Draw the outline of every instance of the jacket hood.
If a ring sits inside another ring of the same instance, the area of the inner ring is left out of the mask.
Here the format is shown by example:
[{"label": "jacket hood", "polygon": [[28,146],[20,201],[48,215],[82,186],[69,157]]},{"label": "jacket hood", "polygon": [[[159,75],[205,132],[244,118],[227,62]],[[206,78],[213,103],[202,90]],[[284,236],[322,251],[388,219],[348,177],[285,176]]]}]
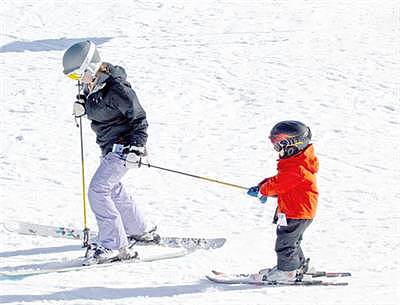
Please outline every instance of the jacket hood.
[{"label": "jacket hood", "polygon": [[280,159],[278,163],[278,169],[297,166],[302,166],[312,173],[317,173],[317,172],[319,168],[319,163],[318,159],[315,154],[314,148],[312,144],[310,144],[305,150],[298,154],[289,158],[285,159]]},{"label": "jacket hood", "polygon": [[124,68],[120,66],[115,66],[111,64],[107,64],[108,66],[108,73],[111,77],[115,79],[119,79],[123,81],[125,81],[127,78],[127,74]]},{"label": "jacket hood", "polygon": [[97,74],[96,84],[93,90],[89,94],[89,90],[86,84],[84,87],[84,90],[85,94],[91,95],[102,89],[108,84],[112,83],[113,82],[120,82],[128,84],[127,79],[127,75],[124,68],[120,66],[115,66],[111,64],[107,63],[105,63],[107,66],[107,72],[101,72]]}]

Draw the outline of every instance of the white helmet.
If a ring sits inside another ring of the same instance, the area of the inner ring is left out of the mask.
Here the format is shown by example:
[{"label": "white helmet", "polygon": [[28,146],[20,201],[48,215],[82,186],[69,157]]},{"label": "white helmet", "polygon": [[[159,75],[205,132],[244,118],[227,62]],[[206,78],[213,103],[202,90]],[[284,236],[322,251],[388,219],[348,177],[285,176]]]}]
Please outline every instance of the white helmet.
[{"label": "white helmet", "polygon": [[102,62],[100,56],[94,43],[90,41],[84,41],[82,42],[76,43],[67,49],[64,54],[63,59],[63,66],[64,68],[63,73],[72,79],[77,80],[81,80],[85,72],[90,72],[93,76],[100,67]]}]

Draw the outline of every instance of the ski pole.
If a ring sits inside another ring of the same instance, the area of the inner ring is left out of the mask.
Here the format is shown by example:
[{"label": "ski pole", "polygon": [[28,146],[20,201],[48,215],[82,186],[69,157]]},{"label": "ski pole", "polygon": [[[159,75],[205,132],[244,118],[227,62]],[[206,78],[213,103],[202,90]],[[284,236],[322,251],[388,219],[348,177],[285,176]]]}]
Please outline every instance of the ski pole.
[{"label": "ski pole", "polygon": [[[83,210],[83,220],[84,224],[83,235],[83,247],[87,247],[88,249],[89,243],[89,228],[87,227],[86,198],[86,193],[85,176],[84,155],[83,138],[82,117],[79,117],[79,120],[80,138],[81,162],[82,187]],[[78,81],[78,97],[81,93],[81,84],[79,80]]]},{"label": "ski pole", "polygon": [[248,190],[248,187],[246,187],[239,185],[222,181],[215,179],[201,176],[188,173],[172,169],[170,169],[154,165],[152,165],[148,163],[139,163],[139,168],[141,165],[157,169],[174,173],[191,177],[204,180],[211,182],[218,183],[224,185],[241,189],[246,190]]}]

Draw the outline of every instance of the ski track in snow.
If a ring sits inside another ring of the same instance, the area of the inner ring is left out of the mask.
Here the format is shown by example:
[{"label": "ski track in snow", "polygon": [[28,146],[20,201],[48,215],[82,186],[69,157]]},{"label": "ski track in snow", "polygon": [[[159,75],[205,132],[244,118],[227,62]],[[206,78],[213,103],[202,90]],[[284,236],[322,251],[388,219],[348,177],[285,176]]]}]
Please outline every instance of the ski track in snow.
[{"label": "ski track in snow", "polygon": [[[88,38],[97,43],[103,60],[126,67],[129,78],[148,114],[150,163],[247,186],[275,173],[275,153],[266,140],[270,128],[281,119],[297,119],[310,124],[321,165],[319,176],[320,202],[317,217],[305,236],[303,249],[317,269],[353,272],[347,287],[272,287],[224,286],[209,283],[203,276],[212,269],[236,272],[249,272],[274,265],[275,227],[270,224],[276,203],[272,199],[264,206],[249,198],[240,190],[152,169],[131,170],[125,181],[146,214],[163,234],[227,237],[228,241],[222,249],[198,252],[179,259],[86,271],[52,274],[0,281],[0,303],[7,304],[241,304],[399,304],[400,222],[400,156],[397,149],[400,125],[399,94],[399,7],[396,1],[359,0],[355,1],[263,1],[259,0],[151,1],[41,1],[3,0],[1,13],[0,54],[1,79],[0,84],[0,176],[2,220],[15,219],[51,225],[82,226],[82,215],[79,134],[71,114],[76,88],[62,73],[61,61],[64,49],[75,42]],[[79,256],[79,242],[18,235],[7,232],[0,226],[1,241],[0,269]],[[86,176],[87,184],[97,166],[99,151],[87,120],[84,120],[84,133]],[[89,210],[87,223],[95,229],[95,219]]]}]

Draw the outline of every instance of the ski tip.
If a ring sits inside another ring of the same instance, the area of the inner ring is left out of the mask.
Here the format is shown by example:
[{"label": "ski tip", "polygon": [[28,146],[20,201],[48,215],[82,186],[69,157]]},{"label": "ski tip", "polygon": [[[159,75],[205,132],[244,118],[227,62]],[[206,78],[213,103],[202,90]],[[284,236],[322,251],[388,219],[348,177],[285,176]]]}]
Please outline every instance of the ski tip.
[{"label": "ski tip", "polygon": [[19,226],[19,224],[17,222],[9,220],[9,221],[2,222],[1,224],[5,230],[9,232],[13,232],[17,230],[18,230]]},{"label": "ski tip", "polygon": [[219,278],[214,275],[208,274],[210,275],[205,275],[205,278],[214,283],[223,284],[225,283],[219,279]]}]

